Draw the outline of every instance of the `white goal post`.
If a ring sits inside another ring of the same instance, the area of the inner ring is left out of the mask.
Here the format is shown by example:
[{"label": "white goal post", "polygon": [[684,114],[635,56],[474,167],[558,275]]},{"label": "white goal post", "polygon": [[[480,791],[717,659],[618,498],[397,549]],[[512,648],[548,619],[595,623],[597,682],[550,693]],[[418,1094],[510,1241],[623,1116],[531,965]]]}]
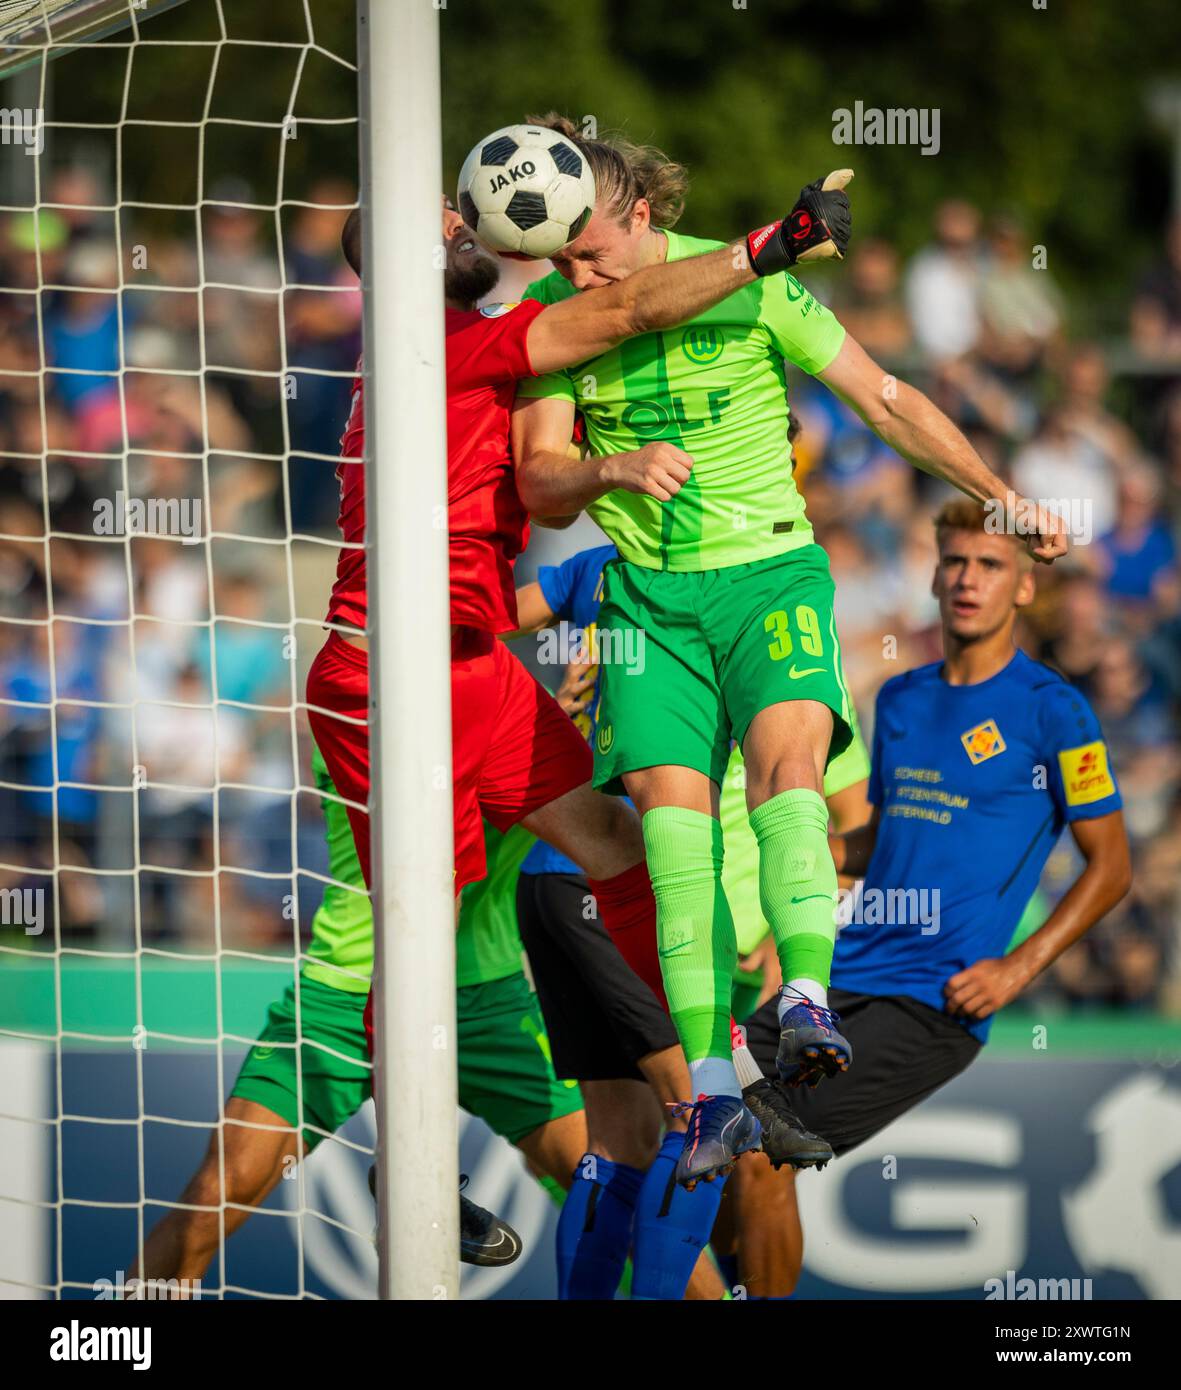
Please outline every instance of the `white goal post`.
[{"label": "white goal post", "polygon": [[361,0],[359,15],[361,110],[361,201],[364,223],[367,553],[370,626],[370,694],[375,932],[375,1097],[378,1115],[381,1296],[387,1298],[452,1298],[458,1293],[455,967],[451,776],[445,385],[440,203],[442,182],[438,9],[433,0]]}]

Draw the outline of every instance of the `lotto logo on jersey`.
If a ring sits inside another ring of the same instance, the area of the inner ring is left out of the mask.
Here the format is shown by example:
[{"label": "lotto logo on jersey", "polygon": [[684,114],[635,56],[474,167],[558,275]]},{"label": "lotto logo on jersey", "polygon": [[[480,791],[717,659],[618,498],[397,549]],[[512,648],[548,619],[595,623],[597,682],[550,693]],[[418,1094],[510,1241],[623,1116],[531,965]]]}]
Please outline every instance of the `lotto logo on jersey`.
[{"label": "lotto logo on jersey", "polygon": [[995,721],[987,720],[961,735],[961,741],[970,760],[974,765],[982,762],[1006,750],[1006,745]]},{"label": "lotto logo on jersey", "polygon": [[501,316],[509,312],[518,305],[514,302],[502,302],[482,306],[479,311],[484,317],[493,318]]},{"label": "lotto logo on jersey", "polygon": [[1058,757],[1067,805],[1080,805],[1092,803],[1114,794],[1115,788],[1108,766],[1106,745],[1099,741],[1084,746],[1059,752]]}]

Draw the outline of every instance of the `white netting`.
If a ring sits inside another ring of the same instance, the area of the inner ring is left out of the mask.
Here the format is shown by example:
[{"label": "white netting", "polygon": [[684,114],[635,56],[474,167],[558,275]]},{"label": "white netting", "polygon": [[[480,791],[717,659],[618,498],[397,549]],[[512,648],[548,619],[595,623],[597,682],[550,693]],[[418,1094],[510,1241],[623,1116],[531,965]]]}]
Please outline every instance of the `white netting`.
[{"label": "white netting", "polygon": [[[46,1260],[0,1261],[0,1287],[15,1295],[85,1296],[142,1250],[145,1233],[177,1197],[148,1183],[152,1152],[219,1115],[250,1033],[235,1022],[295,979],[327,870],[302,697],[307,667],[318,646],[336,552],[336,450],[360,339],[360,295],[338,252],[340,225],[356,198],[356,90],[352,5],[196,0],[144,23],[144,4],[123,0],[125,26],[93,45],[55,38],[27,48],[34,62],[0,86],[0,101],[38,118],[7,121],[0,208],[0,867],[0,1055],[24,1070],[51,1052],[46,1088],[6,1086],[0,1134],[11,1154],[45,1152],[56,1189],[40,1192],[19,1163],[4,1164],[0,1205],[28,1243],[44,1221],[53,1228]],[[284,1191],[298,1258],[287,1296],[307,1296],[302,1235],[307,1218],[367,1239],[371,1208],[352,1206],[345,1220],[310,1208],[300,1164]],[[204,1294],[267,1292],[227,1279],[222,1211],[221,1257],[202,1286]],[[114,1099],[73,1058],[99,1047]],[[157,1053],[191,1048],[190,1071],[153,1073]],[[85,1251],[107,1247],[109,1265],[92,1271]],[[87,1228],[87,1211],[110,1223]]]}]

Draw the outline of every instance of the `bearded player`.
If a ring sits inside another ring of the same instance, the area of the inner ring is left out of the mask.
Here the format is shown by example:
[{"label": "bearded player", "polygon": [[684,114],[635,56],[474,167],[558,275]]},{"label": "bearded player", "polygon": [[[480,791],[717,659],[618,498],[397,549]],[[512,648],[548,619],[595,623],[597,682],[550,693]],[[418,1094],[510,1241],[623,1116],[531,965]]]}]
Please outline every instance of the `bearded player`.
[{"label": "bearded player", "polygon": [[[629,795],[639,811],[658,914],[661,966],[670,1007],[689,1062],[695,1106],[676,1175],[686,1185],[719,1173],[752,1144],[759,1122],[745,1106],[731,1054],[730,1001],[737,954],[733,921],[723,888],[718,798],[733,739],[741,745],[747,766],[747,809],[759,845],[760,901],[775,938],[781,967],[779,1075],[791,1084],[810,1083],[849,1067],[853,1051],[826,999],[833,947],[836,874],[828,844],[823,773],[852,739],[849,695],[843,682],[827,556],[816,542],[791,474],[785,362],[818,377],[900,455],[980,502],[1013,497],[950,420],[920,393],[884,374],[827,309],[791,276],[757,281],[670,332],[658,331],[521,386],[513,427],[520,496],[537,515],[564,516],[589,508],[621,554],[607,567],[600,630],[626,648],[644,634],[644,670],[604,668],[595,752],[595,786]],[[591,163],[599,198],[583,233],[553,258],[557,271],[529,288],[529,297],[555,306],[622,288],[635,276],[708,252],[718,244],[673,233],[679,199],[648,196],[673,184],[670,163],[654,151],[581,138],[570,122],[542,118],[575,143]],[[1067,548],[1059,519],[1026,503],[1039,531],[1028,538],[1034,557],[1049,562]],[[572,461],[567,449],[576,410],[585,418],[590,455]],[[755,269],[770,242],[759,231],[748,242]]]},{"label": "bearded player", "polygon": [[[453,209],[443,210],[447,361],[455,892],[485,873],[481,814],[500,831],[519,823],[572,857],[587,876],[606,926],[618,931],[655,931],[655,910],[638,820],[630,807],[591,791],[591,752],[560,707],[495,636],[517,626],[511,566],[525,543],[528,516],[517,494],[509,445],[510,412],[518,381],[562,368],[615,346],[630,336],[668,327],[703,311],[761,276],[785,269],[803,252],[832,241],[827,227],[809,222],[805,233],[792,239],[793,216],[762,230],[757,267],[740,244],[673,265],[653,268],[567,304],[474,307],[495,285],[499,269]],[[366,883],[370,882],[368,816],[368,693],[363,473],[363,388],[359,377],[342,447],[340,524],[344,542],[326,621],[333,629],[308,674],[309,719],[335,785],[346,800]],[[353,269],[360,273],[360,218],[354,213],[346,224],[343,249]]]}]

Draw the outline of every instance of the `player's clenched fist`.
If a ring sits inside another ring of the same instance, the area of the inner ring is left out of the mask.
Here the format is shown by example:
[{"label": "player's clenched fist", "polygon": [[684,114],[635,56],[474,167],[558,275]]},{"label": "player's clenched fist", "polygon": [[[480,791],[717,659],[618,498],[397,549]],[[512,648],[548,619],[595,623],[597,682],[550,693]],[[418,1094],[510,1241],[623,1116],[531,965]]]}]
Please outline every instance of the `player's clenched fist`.
[{"label": "player's clenched fist", "polygon": [[805,186],[788,216],[748,234],[747,248],[755,274],[764,276],[786,270],[801,262],[832,257],[843,258],[851,236],[851,207],[844,189],[854,175],[852,170],[843,168]]},{"label": "player's clenched fist", "polygon": [[604,461],[604,477],[611,487],[650,496],[661,502],[668,501],[677,494],[688,479],[693,465],[693,456],[667,441],[656,441],[634,451],[613,456]]},{"label": "player's clenched fist", "polygon": [[1034,526],[1025,528],[1027,549],[1036,561],[1049,564],[1067,553],[1069,537],[1067,524],[1060,516],[1044,507],[1031,501],[1026,501],[1025,505],[1029,510],[1031,518],[1036,518]]}]

